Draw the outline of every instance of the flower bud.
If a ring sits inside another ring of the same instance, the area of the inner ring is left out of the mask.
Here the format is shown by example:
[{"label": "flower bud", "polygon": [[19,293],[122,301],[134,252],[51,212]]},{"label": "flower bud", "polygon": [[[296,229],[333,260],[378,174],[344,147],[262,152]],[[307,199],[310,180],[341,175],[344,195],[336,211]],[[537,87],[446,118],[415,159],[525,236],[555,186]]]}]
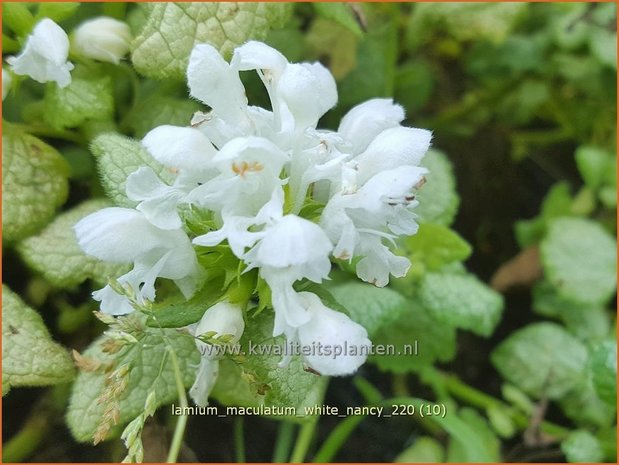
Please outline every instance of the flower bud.
[{"label": "flower bud", "polygon": [[[241,308],[226,302],[220,302],[207,310],[195,329],[195,336],[197,337],[209,333],[216,333],[214,337],[215,341],[225,335],[226,344],[236,344],[242,335],[245,327]],[[206,343],[196,339],[196,343],[199,349],[203,352],[203,356],[220,356],[219,351],[208,352],[203,350]]]},{"label": "flower bud", "polygon": [[75,31],[72,40],[72,47],[74,52],[85,57],[101,61],[117,64],[129,51],[132,38],[129,26],[125,23],[108,17],[99,17],[82,23]]}]

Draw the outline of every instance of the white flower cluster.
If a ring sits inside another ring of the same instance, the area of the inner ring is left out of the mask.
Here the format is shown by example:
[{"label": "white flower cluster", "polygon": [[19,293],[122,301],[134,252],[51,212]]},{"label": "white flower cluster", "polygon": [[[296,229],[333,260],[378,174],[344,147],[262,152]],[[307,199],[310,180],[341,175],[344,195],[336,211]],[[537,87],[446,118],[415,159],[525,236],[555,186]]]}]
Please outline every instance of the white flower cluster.
[{"label": "white flower cluster", "polygon": [[[320,283],[329,277],[331,257],[350,261],[357,258],[356,271],[362,280],[384,287],[391,276],[404,277],[411,263],[405,258],[394,255],[386,244],[398,236],[415,234],[418,228],[412,208],[416,205],[415,194],[426,170],[418,165],[430,145],[430,131],[400,126],[405,111],[388,99],[373,99],[357,106],[345,115],[337,131],[315,129],[320,117],[337,103],[336,84],[330,72],[319,63],[289,63],[281,53],[263,43],[251,41],[236,49],[229,64],[210,44],[198,44],[191,53],[187,73],[190,94],[210,107],[211,111],[194,115],[190,127],[160,126],[149,132],[141,142],[151,155],[174,173],[174,181],[166,184],[150,167],[142,166],[127,178],[126,195],[137,203],[136,209],[108,208],[86,217],[74,227],[82,249],[105,261],[122,262],[132,261],[135,267],[118,281],[131,286],[142,299],[154,300],[156,277],[172,279],[188,298],[194,291],[202,275],[192,244],[206,247],[226,243],[248,270],[256,268],[271,290],[275,316],[273,336],[284,334],[289,343],[307,344],[314,340],[357,347],[370,345],[366,330],[345,315],[325,306],[315,293],[296,291],[293,285],[302,279]],[[191,239],[184,230],[178,207],[185,203],[212,212],[217,228]],[[364,361],[366,356],[345,354],[337,359],[307,355],[306,362],[324,375],[352,374]],[[271,110],[249,105],[238,72],[256,70],[270,96]],[[132,310],[126,299],[107,286],[93,294],[104,312],[121,315]],[[213,307],[204,316],[211,319]]]},{"label": "white flower cluster", "polygon": [[[49,18],[44,18],[37,23],[28,37],[24,48],[18,56],[9,56],[6,61],[11,67],[12,72],[18,75],[28,76],[41,83],[54,82],[61,88],[68,86],[72,81],[71,72],[74,68],[74,64],[68,61],[70,49],[78,56],[116,64],[129,52],[132,37],[129,26],[125,23],[108,17],[99,17],[80,24],[74,32],[72,42],[61,27]],[[4,87],[5,80],[10,86],[10,75],[3,70],[3,100],[9,90]]]}]

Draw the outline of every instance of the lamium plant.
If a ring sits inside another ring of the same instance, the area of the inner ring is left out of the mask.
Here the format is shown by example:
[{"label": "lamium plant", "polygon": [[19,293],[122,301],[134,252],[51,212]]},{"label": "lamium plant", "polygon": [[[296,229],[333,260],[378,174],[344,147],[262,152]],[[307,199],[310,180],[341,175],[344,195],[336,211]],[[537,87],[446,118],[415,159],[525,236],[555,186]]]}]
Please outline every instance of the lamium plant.
[{"label": "lamium plant", "polygon": [[[100,461],[230,461],[227,445],[195,446],[194,437],[229,437],[237,461],[272,459],[245,455],[245,444],[272,444],[274,463],[366,459],[361,421],[376,435],[392,440],[373,459],[406,462],[470,462],[527,461],[533,448],[574,461],[614,460],[616,347],[609,303],[616,294],[616,166],[608,108],[585,119],[569,102],[582,96],[610,103],[604,84],[616,69],[616,57],[607,54],[610,7],[509,4],[393,4],[200,2],[170,3],[3,3],[3,98],[3,389],[8,437],[4,439],[3,461],[85,461],[95,453]],[[527,202],[505,184],[500,196],[485,195],[508,181],[517,157],[557,140],[576,151],[572,169],[585,183],[574,196],[566,180],[529,189],[530,177],[519,178]],[[20,426],[14,417],[21,395],[39,410]],[[589,87],[575,65],[585,56],[602,85]],[[560,127],[546,139],[528,139],[520,133],[535,125]],[[537,56],[553,56],[553,70],[526,64]],[[66,455],[48,457],[46,442],[67,445]],[[506,162],[493,152],[505,146],[514,150]],[[516,210],[491,214],[493,202]],[[46,387],[40,391],[12,393],[22,386]],[[494,171],[470,174],[485,162]],[[513,300],[513,290],[522,288],[528,297]],[[526,221],[512,222],[540,210],[539,216]],[[546,195],[539,210],[528,205]]]}]

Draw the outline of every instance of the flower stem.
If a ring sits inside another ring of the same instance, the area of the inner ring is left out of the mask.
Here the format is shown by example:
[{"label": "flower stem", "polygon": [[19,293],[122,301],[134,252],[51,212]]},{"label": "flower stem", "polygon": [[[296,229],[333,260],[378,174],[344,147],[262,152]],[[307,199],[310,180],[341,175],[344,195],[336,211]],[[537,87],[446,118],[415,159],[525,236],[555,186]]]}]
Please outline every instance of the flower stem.
[{"label": "flower stem", "polygon": [[234,441],[236,456],[236,460],[238,463],[242,463],[246,462],[245,451],[244,437],[243,428],[243,416],[237,416],[234,420]]},{"label": "flower stem", "polygon": [[[166,462],[169,463],[176,463],[179,455],[183,440],[185,430],[188,419],[188,415],[181,415],[178,418]],[[177,357],[175,352],[169,345],[168,350],[174,371],[176,385],[179,397],[179,402],[184,412],[186,407],[188,407],[188,403],[184,385]]]},{"label": "flower stem", "polygon": [[310,445],[318,422],[318,417],[316,417],[301,426],[290,460],[291,463],[303,463]]},{"label": "flower stem", "polygon": [[287,420],[282,420],[279,429],[274,451],[272,462],[275,463],[283,463],[287,462],[292,444],[295,424]]}]

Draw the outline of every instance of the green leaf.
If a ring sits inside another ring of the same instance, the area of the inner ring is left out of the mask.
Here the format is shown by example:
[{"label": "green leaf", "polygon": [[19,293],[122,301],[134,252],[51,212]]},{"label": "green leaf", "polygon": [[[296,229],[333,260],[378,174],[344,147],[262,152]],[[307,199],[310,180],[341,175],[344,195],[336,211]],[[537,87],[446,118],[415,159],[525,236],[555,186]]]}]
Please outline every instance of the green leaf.
[{"label": "green leaf", "polygon": [[563,321],[569,331],[583,341],[589,342],[606,338],[610,331],[610,321],[608,313],[604,307],[599,304],[585,304],[573,301],[562,296],[552,284],[544,280],[535,284],[533,288],[533,308],[536,313],[551,318],[556,318]]},{"label": "green leaf", "polygon": [[498,435],[503,438],[509,438],[513,437],[517,430],[510,414],[511,412],[508,408],[497,405],[490,405],[486,410],[486,412],[489,422]]},{"label": "green leaf", "polygon": [[3,396],[11,387],[26,386],[42,386],[68,382],[73,378],[75,370],[71,359],[67,351],[57,343],[53,342],[41,316],[34,310],[26,305],[18,296],[3,284],[2,289],[2,388]]},{"label": "green leaf", "polygon": [[216,281],[210,281],[198,292],[187,301],[180,293],[152,305],[154,318],[148,320],[148,324],[155,327],[174,328],[180,328],[195,323],[200,320],[206,310],[222,299],[225,289],[222,282],[218,280]]},{"label": "green leaf", "polygon": [[444,462],[445,452],[440,443],[431,437],[423,436],[415,440],[415,442],[401,453],[394,459],[394,463],[439,463]]},{"label": "green leaf", "polygon": [[450,435],[447,460],[449,462],[456,462],[469,463],[473,462],[482,463],[495,463],[501,461],[500,454],[500,442],[489,426],[486,420],[478,413],[474,409],[465,407],[460,409],[457,415],[449,414],[441,418],[439,422]]},{"label": "green leaf", "polygon": [[593,385],[597,394],[603,401],[616,408],[617,384],[617,346],[616,341],[606,341],[595,346],[591,353],[589,361],[589,368],[591,372]]},{"label": "green leaf", "polygon": [[[612,425],[615,420],[615,409],[609,408],[608,404],[600,399],[595,391],[592,381],[589,376],[584,379],[579,379],[575,387],[558,401],[564,414],[573,421],[576,425],[586,427],[607,427]],[[585,366],[585,376],[587,370]]]},{"label": "green leaf", "polygon": [[72,81],[65,89],[55,85],[49,85],[46,90],[44,110],[44,119],[52,126],[57,128],[78,127],[88,120],[106,120],[112,118],[114,111],[114,105],[112,81],[111,76],[104,74],[104,66],[92,66],[78,65],[72,73]]},{"label": "green leaf", "polygon": [[[301,356],[294,356],[286,367],[281,368],[277,365],[282,359],[281,350],[286,343],[283,336],[272,338],[273,318],[273,311],[264,311],[249,317],[245,331],[240,341],[244,356],[242,360],[237,362],[226,359],[221,362],[218,381],[211,396],[224,405],[236,405],[254,407],[262,404],[273,407],[295,407],[297,415],[303,416],[305,406],[312,406],[318,403],[327,378],[304,371],[304,364]],[[271,353],[251,353],[250,344],[254,346],[256,351],[271,351]],[[289,418],[298,421],[304,418]]]},{"label": "green leaf", "polygon": [[329,285],[328,289],[335,298],[348,312],[352,320],[363,326],[368,332],[370,338],[384,326],[394,322],[407,311],[410,304],[407,298],[389,288],[378,288],[369,284],[352,281],[341,284]]},{"label": "green leaf", "polygon": [[429,63],[422,59],[407,62],[398,67],[396,77],[394,93],[394,100],[405,107],[407,114],[415,114],[426,104],[432,95],[435,85],[434,72]]},{"label": "green leaf", "polygon": [[600,27],[593,29],[589,38],[589,45],[593,56],[601,63],[616,70],[617,66],[617,37],[616,32],[612,32]]},{"label": "green leaf", "polygon": [[62,21],[74,15],[80,6],[80,2],[48,2],[44,3],[40,3],[37,14],[37,19],[49,18],[57,22]]},{"label": "green leaf", "polygon": [[184,80],[189,56],[194,45],[207,42],[213,45],[225,56],[229,56],[234,48],[251,39],[264,39],[270,27],[282,27],[291,12],[291,3],[219,3],[215,2],[169,3],[162,2],[149,5],[149,16],[143,29],[136,38],[133,45],[132,61],[136,69],[146,76],[157,79],[169,79]]},{"label": "green leaf", "polygon": [[34,18],[32,14],[24,3],[14,2],[8,2],[2,5],[2,22],[17,35],[23,37],[30,33],[35,24]]},{"label": "green leaf", "polygon": [[587,431],[583,430],[577,430],[571,432],[561,444],[561,449],[565,455],[568,462],[575,463],[594,463],[601,462],[604,456],[601,446],[597,438]]},{"label": "green leaf", "polygon": [[118,206],[133,207],[137,204],[128,199],[125,192],[125,184],[128,176],[142,166],[149,166],[164,180],[170,180],[172,175],[166,168],[155,160],[143,147],[139,142],[115,133],[106,133],[97,137],[91,144],[91,150],[96,159],[103,186],[109,198]]},{"label": "green leaf", "polygon": [[419,215],[420,222],[425,223],[433,223],[448,226],[453,223],[459,204],[459,199],[456,189],[456,185],[452,167],[447,157],[444,153],[434,149],[430,149],[422,161],[421,165],[427,168],[430,172],[426,175],[427,181],[416,195],[419,202],[419,206],[415,208],[415,213]]},{"label": "green leaf", "polygon": [[595,222],[583,219],[573,218],[561,218],[553,221],[550,225],[548,233],[541,245],[541,259],[547,278],[558,290],[561,295],[572,300],[587,303],[597,303],[604,302],[616,292],[616,240]]},{"label": "green leaf", "polygon": [[155,95],[140,102],[132,111],[127,121],[133,132],[136,137],[141,138],[149,131],[157,126],[164,125],[187,126],[189,123],[193,114],[201,108],[197,102],[191,100],[159,95]]},{"label": "green leaf", "polygon": [[598,189],[605,181],[609,170],[612,170],[612,155],[604,150],[593,146],[580,146],[576,151],[575,156],[578,168],[587,186],[594,190]]},{"label": "green leaf", "polygon": [[429,273],[421,281],[419,291],[419,297],[422,303],[437,320],[444,324],[470,330],[482,336],[490,336],[499,321],[503,307],[503,301],[501,296],[472,275],[468,274],[464,275]]},{"label": "green leaf", "polygon": [[106,387],[106,379],[112,369],[116,369],[124,365],[128,365],[127,382],[126,386],[119,394],[119,425],[127,424],[143,411],[145,399],[150,391],[154,391],[158,406],[172,402],[178,397],[173,368],[168,351],[168,345],[175,351],[180,367],[185,387],[191,386],[194,382],[200,355],[193,338],[189,334],[172,329],[152,329],[144,330],[139,342],[126,346],[119,352],[113,355],[103,352],[102,345],[106,337],[97,339],[82,355],[93,361],[101,362],[101,368],[93,371],[81,371],[74,384],[67,413],[67,423],[75,439],[81,442],[92,440],[97,429],[102,422],[107,401],[99,402]]},{"label": "green leaf", "polygon": [[350,4],[348,3],[330,2],[330,3],[317,2],[312,4],[318,16],[334,21],[347,29],[359,37],[363,35],[363,32],[359,24],[355,18],[355,16]]},{"label": "green leaf", "polygon": [[429,270],[437,270],[450,263],[464,261],[469,257],[472,251],[471,247],[460,235],[446,227],[438,224],[426,223],[421,224],[417,233],[413,236],[406,238],[405,246],[409,253],[411,260],[414,264],[421,263]]},{"label": "green leaf", "polygon": [[42,274],[52,285],[63,288],[72,287],[88,279],[92,279],[101,284],[106,283],[109,277],[117,277],[127,271],[127,266],[123,265],[105,263],[93,257],[88,256],[79,248],[73,227],[77,222],[86,216],[111,205],[109,201],[101,199],[95,199],[87,201],[60,215],[40,233],[21,242],[18,246],[18,250],[25,262],[34,270]]},{"label": "green leaf", "polygon": [[[403,373],[419,370],[438,361],[445,362],[450,360],[454,357],[456,349],[456,332],[454,326],[441,324],[418,300],[408,300],[404,312],[400,314],[398,319],[384,326],[371,338],[374,346],[381,345],[385,347],[392,346],[395,350],[394,355],[374,355],[369,358],[370,362],[375,363],[380,369],[398,373]],[[410,349],[416,346],[418,347],[418,353],[414,354]]]},{"label": "green leaf", "polygon": [[553,185],[543,200],[541,208],[540,215],[534,219],[516,222],[515,227],[516,237],[520,246],[523,248],[539,243],[545,235],[547,230],[548,225],[552,219],[565,216],[571,216],[573,200],[570,191],[569,183],[565,182],[560,182]]},{"label": "green leaf", "polygon": [[444,29],[459,41],[485,39],[497,43],[502,42],[508,35],[520,16],[527,7],[527,4],[511,3],[419,3],[416,7],[411,18],[411,26],[417,29],[416,34],[422,33],[426,29],[419,30],[419,26],[434,29]]},{"label": "green leaf", "polygon": [[52,218],[57,207],[63,204],[68,194],[68,184],[67,179],[69,172],[68,164],[57,151],[37,138],[23,132],[13,129],[6,123],[3,128],[2,147],[2,196],[3,200],[2,217],[2,234],[5,241],[13,241],[35,233]]},{"label": "green leaf", "polygon": [[532,396],[539,398],[546,396],[551,399],[558,399],[562,397],[578,384],[584,375],[583,370],[587,356],[586,349],[583,344],[557,324],[544,322],[529,325],[522,329],[515,331],[494,350],[491,355],[492,363],[505,379]]},{"label": "green leaf", "polygon": [[376,14],[371,17],[377,20],[369,25],[368,31],[359,42],[357,50],[356,67],[341,82],[338,87],[339,99],[338,106],[348,108],[370,98],[383,97],[392,97],[395,83],[395,70],[397,59],[397,28],[394,21],[394,17],[386,15],[382,16]]}]

